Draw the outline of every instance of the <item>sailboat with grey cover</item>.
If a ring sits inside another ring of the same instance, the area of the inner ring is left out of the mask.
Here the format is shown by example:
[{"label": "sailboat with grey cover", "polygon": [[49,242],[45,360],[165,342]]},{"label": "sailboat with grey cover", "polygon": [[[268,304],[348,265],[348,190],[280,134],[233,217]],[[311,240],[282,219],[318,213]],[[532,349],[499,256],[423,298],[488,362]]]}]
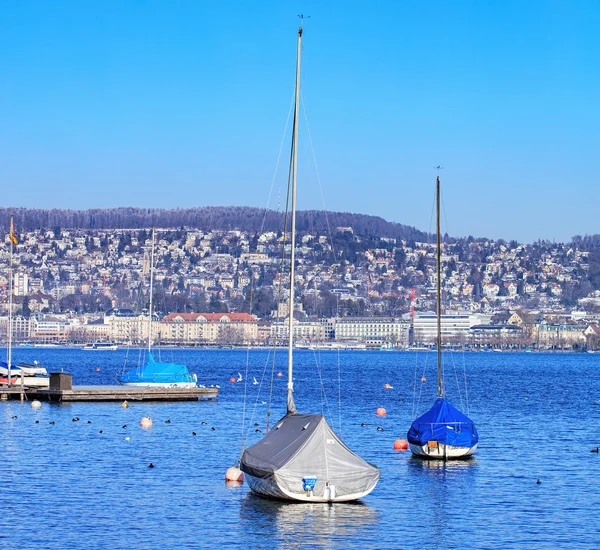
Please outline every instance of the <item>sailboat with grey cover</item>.
[{"label": "sailboat with grey cover", "polygon": [[292,181],[289,315],[287,413],[264,438],[244,451],[240,461],[240,468],[244,473],[252,491],[263,496],[299,501],[316,502],[339,502],[356,500],[370,493],[376,485],[380,476],[379,469],[352,452],[336,434],[321,414],[301,414],[297,411],[293,396],[293,331],[294,287],[296,191],[300,65],[302,30],[301,25],[298,32],[298,49],[296,71],[296,86],[294,124],[292,143],[291,176]]}]

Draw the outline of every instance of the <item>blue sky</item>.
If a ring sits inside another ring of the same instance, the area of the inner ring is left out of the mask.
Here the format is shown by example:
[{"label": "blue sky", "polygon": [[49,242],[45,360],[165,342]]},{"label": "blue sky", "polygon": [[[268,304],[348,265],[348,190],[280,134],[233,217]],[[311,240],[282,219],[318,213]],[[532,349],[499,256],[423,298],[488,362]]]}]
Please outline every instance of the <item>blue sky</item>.
[{"label": "blue sky", "polygon": [[[314,150],[315,165],[303,115],[299,151],[298,207],[365,213],[430,230],[435,166],[441,164],[448,233],[532,241],[539,238],[565,240],[576,234],[600,233],[597,213],[600,196],[597,161],[600,138],[600,2],[520,1],[227,2],[126,0],[58,1],[0,0],[0,166],[5,206],[84,208],[121,206],[178,207],[209,205],[266,205],[293,93],[298,13],[310,15],[304,31],[302,89]],[[285,192],[287,140],[269,206],[276,207],[278,190]],[[318,168],[324,200],[317,179]]]}]

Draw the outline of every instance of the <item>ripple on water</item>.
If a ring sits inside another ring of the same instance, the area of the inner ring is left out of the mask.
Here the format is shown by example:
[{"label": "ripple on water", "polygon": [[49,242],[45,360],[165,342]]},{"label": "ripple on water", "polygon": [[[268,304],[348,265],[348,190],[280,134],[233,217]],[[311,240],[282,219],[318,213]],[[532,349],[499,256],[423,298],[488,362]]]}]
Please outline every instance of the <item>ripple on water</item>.
[{"label": "ripple on water", "polygon": [[[301,410],[324,413],[351,448],[381,468],[381,480],[374,492],[358,504],[291,504],[266,500],[250,494],[246,485],[231,488],[224,483],[224,473],[239,457],[244,384],[227,382],[239,372],[261,381],[265,366],[270,377],[271,365],[267,352],[170,350],[162,358],[185,362],[204,384],[222,384],[218,403],[130,404],[128,410],[109,403],[44,404],[40,410],[14,402],[0,404],[0,488],[4,518],[16,518],[0,535],[3,547],[106,548],[212,547],[219,545],[272,548],[309,547],[417,547],[424,541],[436,548],[597,547],[600,456],[589,451],[600,444],[600,406],[593,405],[600,397],[600,356],[557,354],[464,354],[464,361],[469,377],[469,407],[481,435],[477,455],[471,461],[440,463],[422,461],[393,450],[393,440],[404,437],[414,414],[428,408],[435,397],[435,360],[410,353],[304,352],[296,354],[296,401]],[[16,350],[18,361],[40,360],[51,370],[72,371],[76,383],[111,383],[123,368],[126,351],[91,353],[75,350]],[[253,423],[264,432],[268,394],[257,385],[248,384],[245,417],[250,443],[261,437]],[[453,362],[462,377],[463,359],[462,354],[445,364],[448,394],[455,405],[466,407],[464,394],[454,388]],[[274,378],[272,421],[284,414],[285,379]],[[323,403],[314,361],[319,359],[328,399]],[[341,415],[337,401],[338,357],[342,368]],[[146,431],[138,425],[143,416],[151,416],[154,426]],[[421,397],[413,398],[413,388],[424,373],[428,381],[417,385]],[[276,370],[284,370],[285,355],[276,356]],[[387,408],[387,417],[375,417],[376,407]]]}]

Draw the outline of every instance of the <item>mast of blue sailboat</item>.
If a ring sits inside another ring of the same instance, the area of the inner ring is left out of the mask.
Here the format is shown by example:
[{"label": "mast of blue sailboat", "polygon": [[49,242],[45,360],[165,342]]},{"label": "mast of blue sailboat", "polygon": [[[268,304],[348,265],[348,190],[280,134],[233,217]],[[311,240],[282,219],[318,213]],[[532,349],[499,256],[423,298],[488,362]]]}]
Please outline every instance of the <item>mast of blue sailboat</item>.
[{"label": "mast of blue sailboat", "polygon": [[9,239],[10,243],[9,264],[9,306],[8,331],[7,367],[8,371],[7,385],[11,386],[11,374],[12,352],[13,314],[13,264],[14,234],[13,216],[11,213],[10,220]]},{"label": "mast of blue sailboat", "polygon": [[288,346],[288,364],[287,409],[288,414],[297,412],[294,401],[293,394],[293,324],[294,302],[295,255],[296,223],[296,184],[297,172],[298,138],[299,105],[300,91],[300,68],[301,52],[302,24],[301,22],[298,32],[296,76],[295,96],[294,117],[293,134],[292,177],[291,225],[290,277],[289,284],[289,310],[288,327],[289,331]]},{"label": "mast of blue sailboat", "polygon": [[443,397],[443,385],[441,371],[441,347],[442,343],[441,332],[441,238],[440,215],[440,179],[438,174],[436,182],[436,222],[437,256],[436,254],[437,284],[436,290],[437,298],[437,364],[438,384],[437,397]]},{"label": "mast of blue sailboat", "polygon": [[152,231],[151,260],[150,263],[150,286],[149,309],[148,334],[148,351],[149,357],[151,352],[152,336],[152,325],[153,303],[153,280],[154,260],[155,238],[155,229],[153,226]]}]

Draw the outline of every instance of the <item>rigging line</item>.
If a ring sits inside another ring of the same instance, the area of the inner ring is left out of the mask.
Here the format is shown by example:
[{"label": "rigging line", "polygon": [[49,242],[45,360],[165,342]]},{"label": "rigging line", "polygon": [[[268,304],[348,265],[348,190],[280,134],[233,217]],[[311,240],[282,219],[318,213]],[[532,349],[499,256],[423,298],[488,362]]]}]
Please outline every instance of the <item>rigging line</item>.
[{"label": "rigging line", "polygon": [[[301,91],[300,96],[306,125],[308,140],[309,142],[317,179],[325,216],[329,240],[331,244],[331,248],[335,263],[338,263],[338,259],[335,248],[327,209],[317,161],[313,142],[309,124],[304,96]],[[342,430],[341,413],[341,370],[340,353],[338,348],[338,411],[340,435]]]},{"label": "rigging line", "polygon": [[267,204],[264,209],[263,218],[261,226],[261,233],[264,228],[271,198],[277,173],[281,155],[283,148],[291,114],[294,106],[295,94],[295,86],[293,91],[292,98],[286,121],[285,127],[280,146],[278,154],[275,168],[272,179],[271,185],[268,196]]},{"label": "rigging line", "polygon": [[[129,345],[126,350],[126,354],[124,362],[121,376],[123,376],[125,373],[125,369],[127,364],[129,352]],[[117,377],[118,379],[118,376]]]},{"label": "rigging line", "polygon": [[458,375],[455,362],[454,352],[450,351],[451,355],[453,367],[457,388],[458,393],[461,406],[461,409],[465,410],[464,409],[462,393],[459,382]]},{"label": "rigging line", "polygon": [[338,261],[333,243],[332,233],[327,210],[322,186],[312,139],[303,95],[301,91],[301,101],[307,130],[307,134],[309,141],[318,184],[323,206],[331,247],[335,263],[339,262]]},{"label": "rigging line", "polygon": [[416,393],[417,385],[417,380],[418,358],[418,351],[415,351],[415,359],[414,380],[413,396],[412,411],[411,418],[415,418]]},{"label": "rigging line", "polygon": [[[423,369],[422,378],[425,378],[425,376],[427,365],[429,354],[429,350],[428,350],[425,355],[425,359]],[[423,387],[423,383],[421,383],[420,387],[419,396],[417,402],[417,410],[419,410],[420,404],[420,400],[422,395]]]},{"label": "rigging line", "polygon": [[468,395],[467,377],[466,370],[465,352],[463,346],[463,365],[464,381],[465,387],[464,385],[465,393],[465,398],[467,410],[467,415],[470,415],[470,409]]},{"label": "rigging line", "polygon": [[321,387],[322,405],[322,409],[324,412],[323,405],[324,404],[327,410],[329,417],[333,419],[329,405],[324,384],[320,365],[315,353],[315,350],[313,350],[313,356],[314,356]]},{"label": "rigging line", "polygon": [[445,203],[443,194],[441,191],[440,196],[441,194],[442,213],[443,211],[444,220],[446,228],[446,233],[449,234],[449,230],[448,229],[449,225],[447,219],[446,211],[445,207]]},{"label": "rigging line", "polygon": [[[294,116],[292,138],[292,144],[290,148],[290,162],[288,172],[288,181],[286,199],[286,205],[284,219],[284,229],[282,237],[282,245],[280,271],[282,276],[285,268],[285,244],[287,240],[287,227],[289,212],[289,206],[292,181],[292,167],[294,151],[294,138],[297,127],[295,115]],[[277,343],[277,336],[274,339],[274,349],[271,379],[269,399],[267,412],[266,431],[268,432],[271,413],[275,364],[275,359]],[[282,289],[282,281],[283,277],[280,277],[278,288],[278,310],[281,303]],[[293,316],[293,310],[288,314]],[[292,336],[288,334],[288,339]],[[289,303],[292,303],[290,299]]]},{"label": "rigging line", "polygon": [[250,348],[248,345],[246,356],[246,364],[244,382],[244,396],[243,400],[242,417],[241,426],[242,430],[241,437],[240,460],[244,450],[244,432],[245,426],[246,404],[247,400],[248,378],[248,372],[249,354]]},{"label": "rigging line", "polygon": [[268,352],[266,360],[264,365],[260,383],[252,412],[248,426],[243,446],[244,450],[246,447],[247,441],[249,437],[251,427],[253,423],[255,416],[256,410],[261,394],[267,370],[267,367],[270,361],[271,353],[270,347],[268,348]]},{"label": "rigging line", "polygon": [[[275,168],[273,174],[267,201],[264,211],[259,233],[263,233],[270,202],[276,178],[287,131],[289,124],[290,117],[294,103],[295,91],[294,91],[288,112],[287,118],[279,149]],[[245,378],[244,399],[242,415],[242,436],[240,458],[241,459],[247,440],[247,435],[244,440],[244,430],[246,410],[249,364],[249,358],[250,344],[247,349]],[[251,269],[249,300],[249,314],[252,315],[254,300],[254,273]],[[270,392],[269,409],[267,415],[267,432],[269,422],[272,391]],[[266,370],[266,362],[258,393],[259,397]],[[271,391],[272,386],[274,370],[274,365],[273,365],[271,381]],[[286,213],[284,225],[287,226],[287,206]],[[256,408],[257,400],[253,412],[253,417]]]},{"label": "rigging line", "polygon": [[266,431],[268,434],[271,412],[272,399],[273,391],[273,387],[275,367],[276,356],[277,346],[277,339],[275,336],[273,347],[273,355],[271,372],[270,383],[270,389],[268,405],[267,414],[266,427]]},{"label": "rigging line", "polygon": [[[279,149],[276,163],[268,196],[267,203],[264,210],[260,228],[260,233],[262,233],[266,223],[266,219],[273,190],[283,148],[291,114],[294,103],[295,95],[295,87],[290,105],[282,138]],[[254,291],[254,280],[251,276],[250,291],[250,301],[252,302]],[[253,313],[251,307],[249,313]]]},{"label": "rigging line", "polygon": [[340,351],[338,347],[337,354],[338,380],[338,420],[340,433],[340,437],[342,437],[342,425],[341,402],[341,370]]}]

